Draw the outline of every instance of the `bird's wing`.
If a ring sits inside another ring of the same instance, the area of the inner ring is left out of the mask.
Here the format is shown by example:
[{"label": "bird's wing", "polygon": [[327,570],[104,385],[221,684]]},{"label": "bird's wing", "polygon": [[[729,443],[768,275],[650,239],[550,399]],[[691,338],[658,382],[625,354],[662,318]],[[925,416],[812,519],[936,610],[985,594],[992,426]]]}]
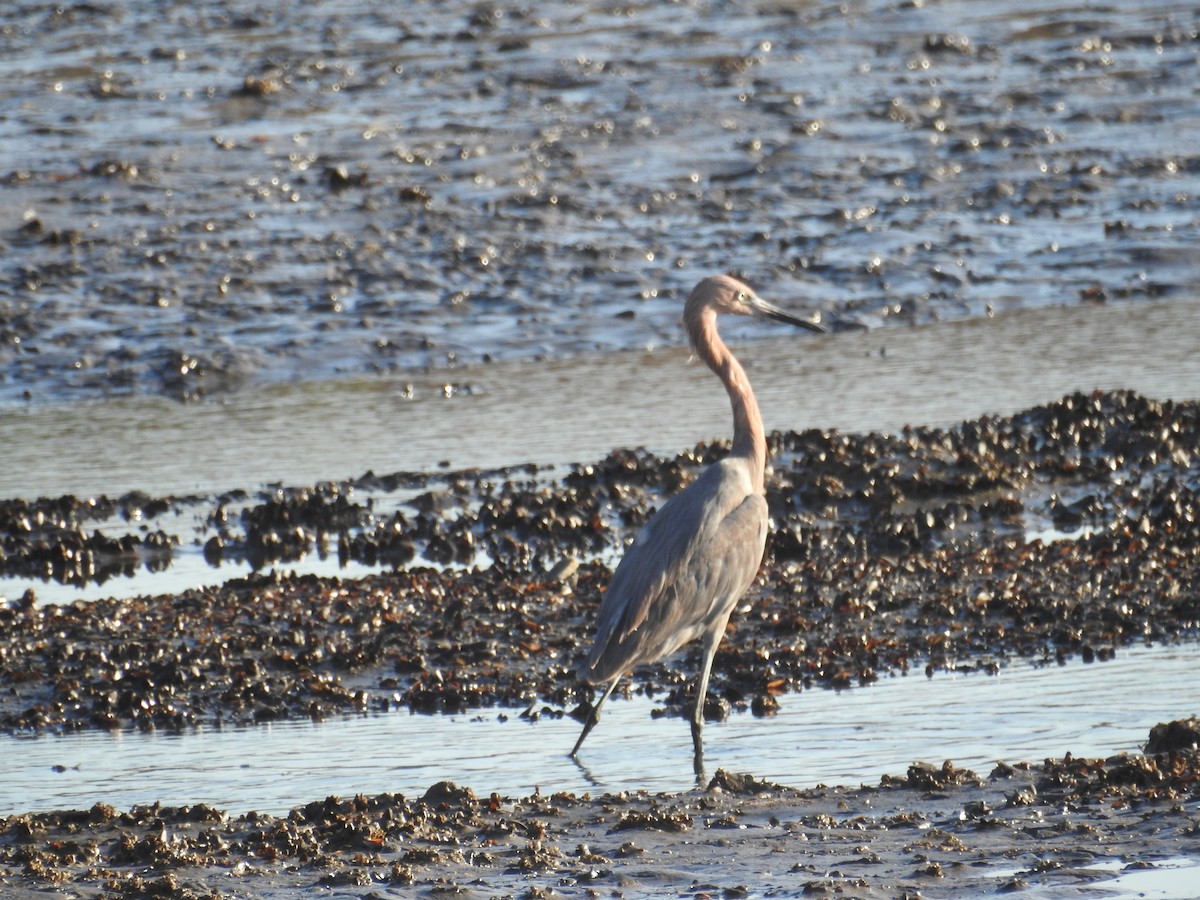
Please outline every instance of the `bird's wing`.
[{"label": "bird's wing", "polygon": [[765,542],[767,513],[765,498],[754,491],[747,472],[732,458],[710,467],[696,482],[670,500],[645,526],[619,564],[601,605],[596,641],[585,665],[599,680],[630,665],[667,654],[702,632],[716,610],[744,592],[758,570]]}]

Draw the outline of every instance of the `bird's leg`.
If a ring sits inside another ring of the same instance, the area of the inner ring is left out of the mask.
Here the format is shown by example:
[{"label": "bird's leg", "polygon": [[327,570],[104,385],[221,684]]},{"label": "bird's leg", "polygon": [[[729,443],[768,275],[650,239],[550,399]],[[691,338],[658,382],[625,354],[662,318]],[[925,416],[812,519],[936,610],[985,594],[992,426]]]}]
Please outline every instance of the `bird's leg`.
[{"label": "bird's leg", "polygon": [[710,674],[716,650],[723,635],[724,628],[706,634],[704,642],[704,659],[698,683],[696,696],[691,723],[694,750],[696,763],[702,766],[703,750],[702,732],[704,721],[704,711]]},{"label": "bird's leg", "polygon": [[691,764],[692,772],[696,772],[696,787],[703,788],[707,780],[704,776],[704,739],[701,733],[694,728],[691,733],[691,743],[692,747]]},{"label": "bird's leg", "polygon": [[615,688],[621,676],[617,675],[609,684],[600,698],[592,707],[584,724],[583,730],[569,756],[574,759],[585,738],[598,722],[601,707]]}]

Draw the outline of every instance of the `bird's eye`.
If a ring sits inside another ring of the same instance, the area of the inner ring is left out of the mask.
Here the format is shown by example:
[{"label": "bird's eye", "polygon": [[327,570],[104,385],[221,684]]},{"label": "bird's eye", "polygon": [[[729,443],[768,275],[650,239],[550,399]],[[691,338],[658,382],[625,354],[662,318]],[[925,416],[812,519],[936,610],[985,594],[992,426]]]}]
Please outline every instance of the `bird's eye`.
[{"label": "bird's eye", "polygon": [[736,300],[740,303],[748,303],[748,296],[743,292],[738,291],[736,295]]}]

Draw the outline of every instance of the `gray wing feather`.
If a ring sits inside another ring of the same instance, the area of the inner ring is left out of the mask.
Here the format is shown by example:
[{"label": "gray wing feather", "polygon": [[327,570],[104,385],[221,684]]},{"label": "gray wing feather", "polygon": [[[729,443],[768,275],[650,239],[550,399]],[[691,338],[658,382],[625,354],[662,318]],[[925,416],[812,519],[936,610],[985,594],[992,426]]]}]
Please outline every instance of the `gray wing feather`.
[{"label": "gray wing feather", "polygon": [[752,582],[761,561],[766,536],[767,510],[765,499],[753,490],[747,471],[734,457],[710,467],[697,481],[665,504],[643,529],[618,566],[601,605],[596,641],[584,666],[584,675],[595,682],[606,681],[635,665],[662,657],[727,619],[732,606]]}]

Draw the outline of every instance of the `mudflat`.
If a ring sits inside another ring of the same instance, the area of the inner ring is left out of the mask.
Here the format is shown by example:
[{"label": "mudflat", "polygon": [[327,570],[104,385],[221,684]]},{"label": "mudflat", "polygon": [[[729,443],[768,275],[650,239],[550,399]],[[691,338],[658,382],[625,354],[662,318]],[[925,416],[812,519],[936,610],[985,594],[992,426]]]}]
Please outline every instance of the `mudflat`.
[{"label": "mudflat", "polygon": [[[679,892],[726,894],[952,895],[966,889],[1090,883],[1114,875],[1113,865],[1177,864],[1196,852],[1195,711],[1179,710],[1178,722],[1152,739],[1146,755],[1004,762],[988,772],[966,772],[932,757],[873,786],[795,790],[732,772],[704,775],[693,793],[476,797],[469,785],[434,785],[421,797],[301,798],[287,817],[173,805],[117,811],[103,803],[78,811],[16,813],[2,822],[6,888],[34,892],[58,884],[93,895],[183,892],[234,897],[313,886],[387,892]],[[527,708],[533,695],[543,715],[582,717],[593,695],[574,675],[609,568],[602,562],[573,563],[619,541],[723,447],[705,444],[671,458],[627,450],[539,483],[535,471],[378,476],[279,492],[234,519],[214,516],[211,552],[286,560],[325,544],[350,557],[388,560],[394,570],[357,579],[262,575],[165,596],[46,606],[29,593],[0,606],[0,723],[10,734],[85,729],[189,729],[364,711],[454,712],[477,707]],[[774,433],[768,495],[775,522],[766,564],[716,658],[707,715],[765,715],[806,689],[864,684],[894,671],[998,670],[1006,666],[1104,660],[1133,644],[1195,641],[1200,615],[1195,590],[1200,543],[1196,498],[1200,406],[1120,393],[1077,394],[1009,417],[983,417],[951,428],[906,428],[896,434]],[[7,564],[86,567],[105,553],[79,526],[97,500],[6,501],[4,519]],[[696,660],[685,654],[637,671],[627,690],[653,690],[670,727],[681,727]],[[171,508],[172,499],[130,496],[108,502],[134,519]],[[375,510],[368,498],[402,483],[415,494],[393,511]]]}]

